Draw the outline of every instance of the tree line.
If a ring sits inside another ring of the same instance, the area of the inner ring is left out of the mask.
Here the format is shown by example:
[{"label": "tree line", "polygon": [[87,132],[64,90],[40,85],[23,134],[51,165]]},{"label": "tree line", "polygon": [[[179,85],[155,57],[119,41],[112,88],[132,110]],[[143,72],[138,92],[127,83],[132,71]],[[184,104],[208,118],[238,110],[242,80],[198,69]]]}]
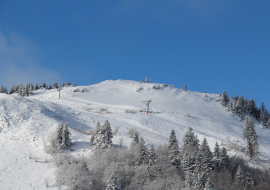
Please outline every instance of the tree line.
[{"label": "tree line", "polygon": [[[118,147],[112,144],[113,135],[109,121],[107,119],[102,126],[98,121],[93,135],[90,140],[90,145],[94,154],[86,157],[76,157],[64,152],[67,148],[63,139],[64,133],[59,126],[51,139],[56,149],[61,150],[61,154],[54,154],[54,161],[57,167],[56,174],[56,182],[59,187],[64,186],[70,189],[92,189],[96,190],[101,189],[111,190],[130,189],[169,189],[204,190],[247,190],[256,189],[265,190],[270,188],[269,176],[269,172],[249,167],[241,158],[233,157],[229,157],[226,148],[216,143],[213,153],[211,150],[205,137],[200,144],[192,128],[189,128],[182,140],[183,144],[180,148],[174,129],[171,131],[168,143],[159,146],[156,150],[153,145],[148,145],[144,139],[135,130],[131,137],[132,139],[128,148]],[[250,119],[246,118],[243,134],[244,138],[254,140],[249,136],[252,132],[252,123]],[[253,151],[252,155],[257,155]],[[246,140],[247,144],[251,142]]]},{"label": "tree line", "polygon": [[269,129],[270,129],[270,115],[263,102],[259,108],[256,106],[256,102],[252,99],[248,100],[243,97],[243,95],[242,94],[239,98],[238,95],[235,96],[230,99],[227,94],[226,91],[222,91],[224,92],[221,95],[221,104],[226,107],[227,107],[228,111],[230,111],[241,118],[245,118],[245,116],[249,116],[253,117],[258,121],[262,124],[261,125]]},{"label": "tree line", "polygon": [[[53,85],[47,85],[45,82],[38,85],[38,82],[35,86],[31,83],[26,83],[25,87],[23,84],[17,85],[12,85],[12,86],[9,92],[8,93],[8,89],[2,85],[0,88],[0,93],[10,94],[17,93],[21,96],[29,96],[33,94],[33,91],[41,89],[46,89],[48,90],[61,88],[71,86],[71,83],[69,82],[63,83],[62,85],[58,86],[58,83],[54,83]],[[72,86],[74,87],[78,85],[73,84]]]}]

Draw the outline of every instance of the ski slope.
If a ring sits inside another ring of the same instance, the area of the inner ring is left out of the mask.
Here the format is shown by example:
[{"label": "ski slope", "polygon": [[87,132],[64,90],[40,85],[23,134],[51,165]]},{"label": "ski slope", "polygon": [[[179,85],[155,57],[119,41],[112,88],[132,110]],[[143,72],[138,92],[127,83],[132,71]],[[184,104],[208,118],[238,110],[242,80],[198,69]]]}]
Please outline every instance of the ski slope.
[{"label": "ski slope", "polygon": [[[90,135],[84,134],[93,131],[98,120],[101,124],[108,119],[114,132],[115,128],[119,128],[113,139],[113,143],[117,146],[123,138],[123,145],[128,147],[131,140],[128,135],[129,129],[136,129],[149,145],[152,144],[156,147],[167,142],[171,129],[175,129],[181,147],[181,139],[191,126],[201,142],[205,136],[212,150],[216,142],[227,148],[229,154],[244,157],[252,166],[269,168],[270,158],[270,130],[263,129],[255,120],[257,136],[259,134],[260,156],[257,161],[251,161],[238,149],[245,146],[242,136],[244,121],[227,111],[220,103],[220,95],[187,91],[172,86],[153,83],[140,83],[135,81],[121,80],[113,81],[109,80],[98,84],[88,86],[66,87],[61,91],[61,96],[59,100],[59,93],[56,89],[48,90],[43,89],[34,92],[33,96],[27,97],[21,97],[14,94],[10,95],[0,94],[0,189],[47,189],[46,184],[52,189],[56,189],[54,177],[54,167],[51,155],[44,153],[44,143],[48,135],[55,130],[59,122],[68,122],[70,127],[74,144],[72,154],[79,156],[87,156],[92,153],[89,145]],[[148,107],[142,102],[151,99],[150,108],[151,113],[147,114],[143,111]],[[152,89],[154,85],[160,89]],[[76,88],[80,92],[73,92]]]}]

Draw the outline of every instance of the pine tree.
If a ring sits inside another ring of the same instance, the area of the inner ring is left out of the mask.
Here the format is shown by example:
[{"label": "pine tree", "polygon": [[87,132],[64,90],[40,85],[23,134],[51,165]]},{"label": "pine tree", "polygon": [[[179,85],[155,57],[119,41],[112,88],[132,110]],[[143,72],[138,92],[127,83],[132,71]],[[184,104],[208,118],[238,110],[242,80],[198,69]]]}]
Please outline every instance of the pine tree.
[{"label": "pine tree", "polygon": [[48,89],[50,90],[53,89],[51,83]]},{"label": "pine tree", "polygon": [[148,155],[149,159],[149,165],[151,166],[153,164],[157,161],[157,157],[154,146],[152,144],[151,147],[149,151],[149,157]]},{"label": "pine tree", "polygon": [[139,141],[139,137],[137,133],[136,132],[132,135],[132,139],[130,143],[129,149],[132,150],[136,149],[137,145],[138,147]]},{"label": "pine tree", "polygon": [[0,89],[0,93],[4,93],[4,86],[2,85]]},{"label": "pine tree", "polygon": [[173,147],[174,143],[177,143],[178,145],[178,142],[176,138],[175,132],[172,128],[169,139],[168,151],[169,150]]},{"label": "pine tree", "polygon": [[228,154],[227,156],[227,151],[225,147],[224,146],[221,150],[220,159],[220,167],[222,168],[226,168],[224,169],[229,170],[230,168],[230,162]]},{"label": "pine tree", "polygon": [[70,138],[71,134],[68,129],[68,123],[65,123],[63,126],[62,132],[62,136],[61,149],[65,150],[66,149],[69,147],[70,147],[71,143],[71,139]]},{"label": "pine tree", "polygon": [[211,179],[209,177],[206,182],[204,190],[215,190],[214,185]]},{"label": "pine tree", "polygon": [[233,113],[237,113],[237,103],[239,98],[236,94],[236,96],[232,97],[232,101],[233,100],[230,107],[230,111]]},{"label": "pine tree", "polygon": [[262,126],[265,126],[266,124],[266,116],[265,109],[266,111],[264,103],[262,101],[262,104],[259,110],[260,112],[260,121]]},{"label": "pine tree", "polygon": [[258,137],[255,130],[255,126],[251,118],[250,117],[246,117],[245,120],[245,124],[243,130],[243,137],[247,144],[247,149],[246,151],[248,155],[249,153],[250,158],[254,158],[255,157],[259,154],[259,150]]},{"label": "pine tree", "polygon": [[223,91],[221,99],[221,103],[223,106],[227,106],[230,100],[226,92],[227,91]]},{"label": "pine tree", "polygon": [[113,173],[110,178],[108,183],[107,186],[106,190],[121,190],[121,187],[118,180],[117,179],[117,178],[114,173]]},{"label": "pine tree", "polygon": [[195,156],[199,148],[199,141],[196,136],[195,136],[193,131],[191,130],[194,130],[190,127],[186,134],[184,135],[183,139],[183,143],[184,143],[182,147],[182,154],[188,153],[188,155],[193,156]]},{"label": "pine tree", "polygon": [[266,126],[269,119],[269,114],[267,109],[265,109],[265,114],[264,121],[265,125],[263,126]]},{"label": "pine tree", "polygon": [[134,165],[148,164],[149,162],[149,158],[148,147],[144,144],[146,143],[142,137],[140,139],[139,145],[137,151],[137,155],[134,162],[136,164]]},{"label": "pine tree", "polygon": [[221,151],[217,142],[216,142],[215,146],[212,160],[213,166],[214,168],[219,169],[220,167],[221,161],[220,159],[221,155]]},{"label": "pine tree", "polygon": [[33,95],[33,87],[32,83],[28,83],[27,95],[29,96]]},{"label": "pine tree", "polygon": [[170,162],[171,164],[176,166],[177,168],[180,164],[180,153],[178,145],[178,142],[175,142],[172,146],[170,150],[169,148],[169,154]]},{"label": "pine tree", "polygon": [[184,88],[185,91],[187,91],[187,85],[185,85]]},{"label": "pine tree", "polygon": [[35,90],[38,90],[39,89],[38,82],[35,87]]},{"label": "pine tree", "polygon": [[243,187],[244,185],[244,174],[240,165],[239,165],[236,172],[235,179],[238,187]]},{"label": "pine tree", "polygon": [[142,78],[140,83],[144,83],[143,79]]},{"label": "pine tree", "polygon": [[149,83],[149,80],[147,76],[145,79],[145,83]]},{"label": "pine tree", "polygon": [[181,167],[183,172],[183,176],[186,180],[186,176],[189,174],[187,173],[191,173],[193,172],[192,168],[192,164],[191,157],[186,153],[183,157],[181,161]]},{"label": "pine tree", "polygon": [[266,124],[266,128],[270,129],[270,118],[269,118]]},{"label": "pine tree", "polygon": [[107,148],[111,146],[112,146],[112,140],[113,136],[111,126],[110,128],[110,124],[108,120],[105,120],[105,123],[103,125],[103,129],[105,130],[104,135],[104,143],[103,148]]},{"label": "pine tree", "polygon": [[54,89],[58,89],[58,84],[56,83],[54,83],[53,87]]},{"label": "pine tree", "polygon": [[135,143],[139,143],[139,137],[137,133],[135,132],[132,137],[132,139]]},{"label": "pine tree", "polygon": [[211,161],[212,157],[212,153],[205,137],[204,140],[203,140],[196,157],[196,173],[202,171],[206,172],[212,169],[212,165]]},{"label": "pine tree", "polygon": [[61,145],[63,141],[62,142],[63,134],[63,124],[61,121],[58,125],[56,132],[56,139],[54,140],[56,140],[55,144],[58,146],[60,146]]},{"label": "pine tree", "polygon": [[177,141],[175,133],[173,129],[172,130],[170,134],[168,149],[169,151],[169,156],[171,164],[174,165],[178,166],[180,163],[180,153],[178,145],[178,141]]},{"label": "pine tree", "polygon": [[238,116],[242,118],[245,112],[244,107],[245,109],[245,101],[243,95],[241,95],[236,104],[235,111],[235,112]]},{"label": "pine tree", "polygon": [[11,94],[15,93],[16,89],[16,86],[14,85],[13,84],[10,90],[9,94]]},{"label": "pine tree", "polygon": [[98,121],[97,126],[95,132],[90,141],[90,145],[97,149],[100,148],[104,149],[110,147],[112,144],[112,140],[111,140],[113,136],[112,137],[112,133],[110,125],[108,121],[106,120],[104,124],[105,125],[100,126],[100,124]]},{"label": "pine tree", "polygon": [[252,99],[251,98],[248,102],[248,110],[251,116],[252,116],[257,119],[257,115],[258,109],[256,105],[256,102]]}]

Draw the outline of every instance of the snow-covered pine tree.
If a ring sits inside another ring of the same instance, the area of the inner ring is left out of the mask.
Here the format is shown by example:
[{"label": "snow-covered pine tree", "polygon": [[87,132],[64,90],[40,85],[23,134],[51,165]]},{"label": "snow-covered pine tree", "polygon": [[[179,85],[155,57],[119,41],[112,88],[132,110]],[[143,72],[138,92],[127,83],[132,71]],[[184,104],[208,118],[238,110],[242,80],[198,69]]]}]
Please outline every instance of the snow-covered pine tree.
[{"label": "snow-covered pine tree", "polygon": [[270,129],[270,118],[269,118],[266,124],[266,128]]},{"label": "snow-covered pine tree", "polygon": [[137,133],[135,131],[133,135],[132,134],[132,139],[130,143],[129,150],[132,150],[136,149],[136,148],[139,144],[139,137]]},{"label": "snow-covered pine tree", "polygon": [[220,168],[226,168],[224,169],[229,170],[230,168],[230,162],[228,154],[227,156],[227,151],[225,147],[224,146],[221,150],[220,159]]},{"label": "snow-covered pine tree", "polygon": [[55,83],[54,82],[53,89],[58,89],[58,85],[59,84]]},{"label": "snow-covered pine tree", "polygon": [[140,83],[144,83],[143,79],[142,78]]},{"label": "snow-covered pine tree", "polygon": [[45,82],[40,84],[39,89],[46,89],[46,83]]},{"label": "snow-covered pine tree", "polygon": [[24,87],[22,92],[22,96],[28,96],[29,87],[28,82],[25,87]]},{"label": "snow-covered pine tree", "polygon": [[237,115],[242,118],[243,118],[245,112],[244,107],[245,109],[245,101],[243,95],[241,95],[236,104],[235,111],[236,115]]},{"label": "snow-covered pine tree", "polygon": [[269,119],[269,114],[267,109],[265,109],[265,115],[264,119],[265,127]]},{"label": "snow-covered pine tree", "polygon": [[5,93],[4,90],[4,86],[2,85],[0,89],[0,93]]},{"label": "snow-covered pine tree", "polygon": [[147,76],[145,79],[145,83],[149,83],[149,80]]},{"label": "snow-covered pine tree", "polygon": [[32,83],[28,83],[27,95],[29,96],[33,95],[33,87]]},{"label": "snow-covered pine tree", "polygon": [[251,118],[247,116],[245,119],[245,124],[243,130],[243,138],[246,142],[247,144],[246,149],[247,154],[252,158],[256,157],[259,153],[259,150],[258,137],[255,130],[255,126],[254,123]]},{"label": "snow-covered pine tree", "polygon": [[139,137],[137,133],[135,131],[134,134],[132,136],[132,141],[136,142],[134,143],[139,143]]},{"label": "snow-covered pine tree", "polygon": [[2,85],[0,89],[0,93],[3,93],[8,94],[8,92],[7,88]]},{"label": "snow-covered pine tree", "polygon": [[113,136],[111,126],[110,128],[110,124],[108,120],[105,120],[105,123],[103,125],[103,129],[105,130],[104,135],[104,139],[105,137],[104,142],[104,146],[101,148],[107,148],[112,146],[112,140]]},{"label": "snow-covered pine tree", "polygon": [[90,142],[90,146],[92,146],[97,149],[100,148],[104,149],[109,147],[112,146],[112,140],[111,140],[113,137],[111,128],[109,123],[107,119],[104,124],[101,127],[99,122],[98,122],[93,136],[91,137]]},{"label": "snow-covered pine tree", "polygon": [[180,164],[180,153],[179,149],[178,142],[176,141],[169,150],[169,154],[170,162],[171,164],[176,166],[177,168]]},{"label": "snow-covered pine tree", "polygon": [[215,190],[214,185],[211,179],[209,177],[206,182],[204,190]]},{"label": "snow-covered pine tree", "polygon": [[11,94],[15,93],[16,89],[16,86],[14,85],[12,85],[10,90],[9,94]]},{"label": "snow-covered pine tree", "polygon": [[38,90],[39,88],[38,82],[35,86],[35,90]]},{"label": "snow-covered pine tree", "polygon": [[195,156],[199,148],[199,139],[198,141],[197,136],[195,136],[192,128],[190,127],[187,132],[184,136],[182,142],[183,140],[182,152],[183,155],[187,153],[187,154],[191,156]]},{"label": "snow-covered pine tree", "polygon": [[235,177],[236,182],[238,187],[243,187],[244,185],[244,181],[245,183],[244,179],[245,181],[244,174],[240,165],[238,165]]},{"label": "snow-covered pine tree", "polygon": [[184,85],[184,90],[187,91],[187,85]]},{"label": "snow-covered pine tree", "polygon": [[168,148],[169,152],[169,156],[171,164],[174,165],[178,166],[180,163],[180,153],[177,138],[176,140],[176,136],[174,131],[172,128],[170,135]]},{"label": "snow-covered pine tree", "polygon": [[265,111],[265,106],[263,102],[262,103],[262,104],[259,110],[260,112],[260,121],[262,126],[265,126],[266,124],[266,119],[265,116],[266,118],[265,114],[266,116]]},{"label": "snow-covered pine tree", "polygon": [[220,168],[221,160],[220,161],[221,151],[218,143],[216,142],[215,146],[212,160],[213,166],[215,169],[219,169]]},{"label": "snow-covered pine tree", "polygon": [[252,99],[251,98],[248,102],[248,111],[250,114],[252,116],[257,119],[257,115],[258,109],[256,105],[256,102]]},{"label": "snow-covered pine tree", "polygon": [[204,140],[202,142],[196,157],[196,170],[195,168],[196,173],[200,172],[201,171],[206,172],[212,169],[212,165],[211,161],[212,157],[212,153],[209,146],[207,141],[205,137]]},{"label": "snow-covered pine tree", "polygon": [[221,99],[221,104],[226,107],[228,104],[230,100],[226,92],[227,91],[223,91]]},{"label": "snow-covered pine tree", "polygon": [[51,83],[48,89],[50,90],[53,89]]},{"label": "snow-covered pine tree", "polygon": [[172,128],[169,139],[168,150],[171,151],[169,150],[173,147],[174,143],[177,143],[178,145],[178,142],[176,138],[175,132]]},{"label": "snow-covered pine tree", "polygon": [[61,149],[65,150],[70,147],[71,143],[71,139],[70,138],[71,134],[68,129],[68,124],[67,122],[63,125],[62,134],[62,138]]},{"label": "snow-covered pine tree", "polygon": [[118,180],[117,179],[116,175],[113,173],[110,177],[110,178],[108,182],[106,190],[121,190],[121,187]]},{"label": "snow-covered pine tree", "polygon": [[238,98],[239,100],[238,95],[234,96],[232,98],[233,101],[231,103],[230,110],[232,113],[236,113],[237,111],[237,105],[236,107],[237,104]]},{"label": "snow-covered pine tree", "polygon": [[149,155],[148,148],[145,143],[146,143],[144,139],[141,136],[138,148],[136,152],[137,152],[137,155],[134,161],[135,166],[136,165],[147,164],[149,163]]},{"label": "snow-covered pine tree", "polygon": [[185,153],[181,161],[181,167],[183,172],[183,176],[185,180],[188,173],[192,173],[192,171],[190,171],[191,165],[190,167],[191,160],[190,156],[186,153],[186,155]]},{"label": "snow-covered pine tree", "polygon": [[157,160],[157,157],[154,146],[152,145],[151,144],[151,149],[150,147],[148,158],[149,156],[149,164],[150,166],[154,164]]},{"label": "snow-covered pine tree", "polygon": [[58,147],[60,147],[63,141],[62,142],[63,134],[63,124],[61,121],[58,125],[56,132],[55,143]]}]

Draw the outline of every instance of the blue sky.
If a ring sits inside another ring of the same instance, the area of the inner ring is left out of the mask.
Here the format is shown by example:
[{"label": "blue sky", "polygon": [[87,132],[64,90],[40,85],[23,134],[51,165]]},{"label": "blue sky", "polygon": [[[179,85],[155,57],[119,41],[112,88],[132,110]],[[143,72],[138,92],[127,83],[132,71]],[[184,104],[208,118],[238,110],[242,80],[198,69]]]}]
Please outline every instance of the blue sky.
[{"label": "blue sky", "polygon": [[139,80],[147,76],[154,82],[171,84],[182,88],[186,83],[189,89],[194,91],[220,93],[225,89],[230,96],[243,94],[245,98],[253,98],[260,107],[261,101],[265,102],[267,108],[270,107],[269,95],[270,91],[269,81],[270,59],[270,10],[270,1],[230,0],[217,1],[213,0],[204,1],[200,0],[151,0],[104,0],[96,1],[82,0],[78,1],[60,0],[29,0],[25,1],[17,0],[0,0],[0,83],[9,87],[13,84],[17,84],[29,82],[38,83],[70,82],[79,85],[87,85],[109,79],[110,74],[115,79]]}]

